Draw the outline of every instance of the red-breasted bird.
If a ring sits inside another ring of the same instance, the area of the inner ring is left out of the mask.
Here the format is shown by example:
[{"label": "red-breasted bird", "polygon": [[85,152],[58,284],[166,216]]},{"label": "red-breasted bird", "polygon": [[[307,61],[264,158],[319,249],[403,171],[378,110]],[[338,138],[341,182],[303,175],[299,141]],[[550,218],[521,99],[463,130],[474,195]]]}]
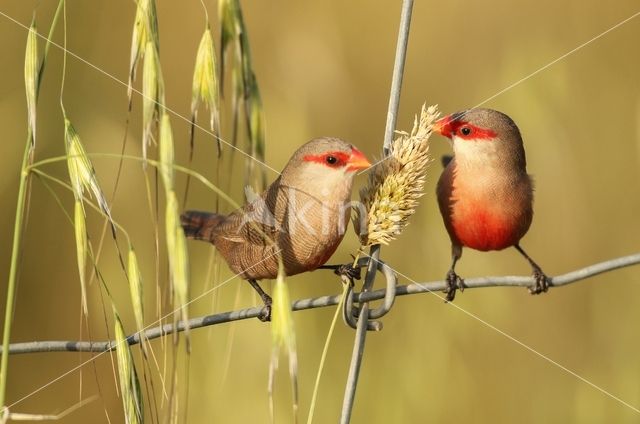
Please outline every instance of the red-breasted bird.
[{"label": "red-breasted bird", "polygon": [[535,283],[529,290],[533,295],[548,291],[550,280],[541,269],[525,252],[520,245],[521,238],[527,233],[533,218],[533,183],[526,170],[525,152],[520,131],[512,119],[504,113],[489,109],[471,109],[449,115],[437,121],[434,127],[434,131],[450,139],[453,147],[454,155],[445,168],[437,184],[437,196],[440,210],[452,244],[452,263],[446,279],[448,285],[447,300],[453,301],[457,288],[464,289],[464,282],[455,272],[455,266],[462,254],[462,248],[467,247],[481,251],[501,250],[513,246],[526,258],[532,267]]},{"label": "red-breasted bird", "polygon": [[207,241],[214,244],[233,272],[249,282],[259,294],[266,307],[261,320],[270,320],[271,298],[259,287],[258,280],[275,278],[278,273],[278,254],[282,257],[285,274],[289,276],[317,269],[331,257],[343,238],[350,214],[350,203],[353,179],[357,171],[372,166],[363,154],[348,142],[335,138],[317,138],[308,142],[295,151],[279,177],[256,199],[227,216],[207,212],[187,211],[180,218],[187,238]]}]

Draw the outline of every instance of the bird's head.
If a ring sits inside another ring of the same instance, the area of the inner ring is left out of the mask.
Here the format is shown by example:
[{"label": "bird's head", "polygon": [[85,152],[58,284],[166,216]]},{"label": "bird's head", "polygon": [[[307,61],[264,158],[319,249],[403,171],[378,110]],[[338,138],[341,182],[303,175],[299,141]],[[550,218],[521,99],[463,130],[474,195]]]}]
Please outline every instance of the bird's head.
[{"label": "bird's head", "polygon": [[322,172],[333,173],[353,174],[357,171],[370,167],[371,163],[367,159],[364,154],[352,145],[340,139],[334,138],[318,138],[312,140],[301,147],[293,158],[301,161],[305,167],[318,169]]},{"label": "bird's head", "polygon": [[352,145],[338,138],[323,137],[314,139],[301,146],[294,154],[282,172],[282,178],[288,185],[303,185],[311,190],[317,190],[330,192],[344,187],[350,193],[352,181],[357,171],[369,168],[371,164],[360,150]]},{"label": "bird's head", "polygon": [[438,120],[434,125],[433,131],[447,137],[451,141],[457,161],[463,160],[484,162],[494,160],[526,166],[524,162],[524,151],[520,131],[512,119],[504,113],[491,109],[477,108],[454,113]]},{"label": "bird's head", "polygon": [[327,178],[331,176],[348,177],[352,177],[357,171],[370,167],[371,163],[367,159],[364,154],[352,145],[340,139],[336,138],[323,137],[314,139],[301,146],[294,154],[285,168],[283,174],[294,170],[299,174],[304,175],[308,178],[315,176],[323,178]]}]

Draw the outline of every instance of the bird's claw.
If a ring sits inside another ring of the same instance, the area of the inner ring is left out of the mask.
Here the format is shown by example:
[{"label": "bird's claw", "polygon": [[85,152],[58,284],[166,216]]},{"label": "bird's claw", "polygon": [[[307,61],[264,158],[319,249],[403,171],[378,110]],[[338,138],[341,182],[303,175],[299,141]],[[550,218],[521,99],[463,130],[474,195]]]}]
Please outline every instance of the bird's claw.
[{"label": "bird's claw", "polygon": [[335,274],[341,277],[345,277],[352,281],[361,279],[361,267],[357,265],[355,266],[350,263],[349,264],[345,264],[337,266],[334,270]]},{"label": "bird's claw", "polygon": [[534,268],[533,272],[533,276],[535,281],[534,285],[528,289],[530,294],[535,295],[543,293],[548,291],[548,290],[551,285],[551,280],[542,270],[538,268]]},{"label": "bird's claw", "polygon": [[270,322],[271,320],[271,314],[272,308],[271,303],[265,303],[260,313],[257,317],[261,322]]},{"label": "bird's claw", "polygon": [[457,275],[452,268],[447,274],[446,278],[447,288],[443,291],[446,295],[446,301],[451,303],[454,299],[458,288],[462,293],[465,287],[464,285],[464,281],[461,277]]}]

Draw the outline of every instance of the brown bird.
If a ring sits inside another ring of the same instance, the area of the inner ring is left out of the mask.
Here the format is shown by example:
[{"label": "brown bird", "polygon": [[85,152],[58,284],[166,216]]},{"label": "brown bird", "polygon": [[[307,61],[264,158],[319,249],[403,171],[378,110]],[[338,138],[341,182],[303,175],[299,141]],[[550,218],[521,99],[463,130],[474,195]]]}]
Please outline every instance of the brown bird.
[{"label": "brown bird", "polygon": [[301,146],[293,155],[278,178],[259,197],[227,216],[207,212],[187,211],[180,218],[187,238],[209,241],[214,244],[233,272],[249,282],[259,294],[267,308],[260,319],[265,321],[270,319],[271,299],[258,284],[258,280],[275,278],[278,273],[278,255],[282,257],[285,274],[289,276],[316,269],[325,263],[335,251],[343,238],[350,213],[350,201],[353,181],[356,171],[369,167],[370,163],[360,151],[350,144],[337,138],[316,138]]},{"label": "brown bird", "polygon": [[472,109],[452,114],[437,121],[433,130],[450,139],[453,146],[454,156],[447,164],[437,184],[437,195],[440,210],[452,244],[452,264],[447,276],[447,301],[453,301],[457,288],[464,289],[464,281],[455,272],[455,266],[462,254],[462,248],[467,247],[481,251],[501,250],[513,246],[526,258],[532,267],[535,284],[529,290],[533,295],[548,291],[550,281],[540,268],[525,252],[520,245],[521,238],[527,233],[533,218],[533,185],[531,177],[527,173],[524,147],[519,129],[508,115],[490,109]]}]

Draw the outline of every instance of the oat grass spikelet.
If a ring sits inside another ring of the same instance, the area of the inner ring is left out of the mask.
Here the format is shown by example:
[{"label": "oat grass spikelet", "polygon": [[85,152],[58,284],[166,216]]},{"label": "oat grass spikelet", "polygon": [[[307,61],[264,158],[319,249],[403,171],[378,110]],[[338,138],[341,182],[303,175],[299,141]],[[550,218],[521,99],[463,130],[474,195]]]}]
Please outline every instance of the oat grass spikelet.
[{"label": "oat grass spikelet", "polygon": [[88,314],[87,297],[86,266],[86,261],[89,249],[88,244],[88,239],[86,229],[86,219],[83,204],[80,199],[76,199],[74,206],[74,231],[76,243],[77,262],[81,288],[81,299],[83,312],[86,317]]},{"label": "oat grass spikelet", "polygon": [[25,67],[24,71],[26,99],[27,103],[28,117],[32,147],[35,145],[36,131],[36,113],[37,91],[39,76],[38,50],[37,45],[37,29],[34,19],[29,29],[29,33],[27,39],[27,43],[25,55]]},{"label": "oat grass spikelet", "polygon": [[125,420],[126,424],[140,424],[144,422],[144,409],[142,393],[131,350],[120,318],[114,306],[113,309],[115,324],[116,353],[118,370],[118,375],[121,391],[121,396],[124,408]]},{"label": "oat grass spikelet", "polygon": [[360,192],[360,199],[366,211],[358,207],[354,221],[354,226],[363,247],[375,244],[387,244],[398,236],[407,224],[410,216],[414,213],[420,197],[424,194],[423,189],[428,165],[430,161],[429,148],[429,140],[433,125],[439,114],[436,106],[427,107],[423,105],[419,120],[417,116],[411,133],[400,132],[391,145],[389,157],[376,164],[370,174],[368,184]]},{"label": "oat grass spikelet", "polygon": [[[127,272],[130,288],[130,293],[136,325],[137,331],[143,331],[144,327],[144,312],[143,289],[142,275],[139,266],[138,259],[133,246],[129,245],[127,265]],[[145,339],[143,333],[141,333],[141,339]]]},{"label": "oat grass spikelet", "polygon": [[136,11],[132,36],[129,71],[128,92],[129,101],[131,102],[133,87],[133,82],[136,77],[136,70],[138,62],[144,57],[147,47],[147,43],[151,42],[157,50],[159,47],[159,41],[157,15],[156,11],[155,0],[140,0],[136,2]]},{"label": "oat grass spikelet", "polygon": [[290,296],[287,284],[285,282],[285,275],[282,261],[280,261],[278,275],[274,286],[271,323],[272,348],[269,372],[268,392],[271,422],[275,422],[274,388],[275,386],[275,374],[278,369],[280,353],[283,349],[287,356],[289,368],[289,375],[292,386],[293,403],[292,403],[294,422],[297,422],[297,417],[299,405],[298,394],[298,364],[295,331]]},{"label": "oat grass spikelet", "polygon": [[218,81],[216,69],[214,44],[210,28],[207,27],[202,37],[197,51],[196,60],[193,77],[191,107],[192,125],[196,122],[199,103],[204,103],[209,110],[210,126],[211,131],[215,131],[219,126],[219,110],[218,106],[219,102]]}]

